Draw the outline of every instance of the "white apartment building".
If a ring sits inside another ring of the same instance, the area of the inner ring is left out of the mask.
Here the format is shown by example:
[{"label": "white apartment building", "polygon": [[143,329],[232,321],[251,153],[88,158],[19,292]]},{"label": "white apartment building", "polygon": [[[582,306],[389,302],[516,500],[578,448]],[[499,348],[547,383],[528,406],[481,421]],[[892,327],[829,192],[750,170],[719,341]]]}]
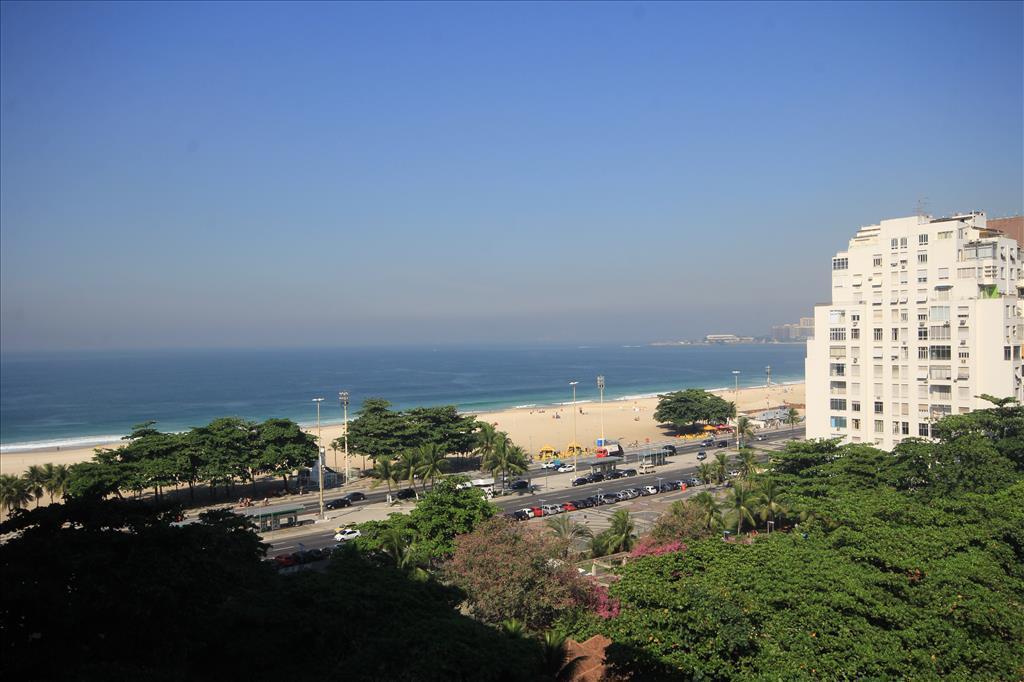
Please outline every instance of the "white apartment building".
[{"label": "white apartment building", "polygon": [[939,219],[923,216],[884,220],[878,225],[863,227],[832,260],[832,303],[815,305],[814,338],[806,344],[806,430],[808,438],[842,438],[844,442],[865,443],[889,450],[907,436],[930,437],[930,424],[944,416],[992,406],[977,397],[982,394],[1023,399],[1021,345],[1024,334],[1024,264],[1018,242],[986,227],[986,214],[979,212]]}]

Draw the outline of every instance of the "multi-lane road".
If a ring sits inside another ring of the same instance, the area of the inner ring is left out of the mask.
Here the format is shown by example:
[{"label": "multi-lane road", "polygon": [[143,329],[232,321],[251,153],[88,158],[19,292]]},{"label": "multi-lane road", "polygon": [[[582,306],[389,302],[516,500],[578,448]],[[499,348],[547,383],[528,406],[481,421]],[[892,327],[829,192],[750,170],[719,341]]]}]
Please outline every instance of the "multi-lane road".
[{"label": "multi-lane road", "polygon": [[[559,474],[552,470],[533,467],[522,477],[531,480],[533,491],[493,498],[492,502],[504,512],[544,504],[557,504],[605,492],[616,492],[622,489],[652,485],[671,480],[685,479],[696,474],[699,464],[695,455],[701,450],[706,450],[711,461],[715,453],[724,451],[735,457],[736,452],[731,439],[729,448],[706,447],[696,443],[680,446],[678,440],[666,440],[661,442],[646,444],[641,448],[629,448],[625,450],[625,462],[620,468],[630,468],[637,460],[640,453],[659,448],[666,443],[677,446],[677,453],[669,456],[667,464],[659,467],[656,473],[593,483],[570,488],[570,481],[583,473]],[[299,547],[310,549],[334,545],[333,525],[314,524],[304,533],[294,532],[279,540],[272,540],[268,556],[294,551]],[[756,446],[777,441],[803,437],[803,427],[793,429],[784,429],[759,432],[765,439],[752,444]],[[356,503],[360,506],[386,501],[387,491],[374,491],[366,490],[367,501]],[[318,502],[314,494],[311,500],[301,503],[307,513],[318,511]],[[331,499],[342,496],[336,494],[327,498]],[[555,475],[558,479],[550,480]]]}]

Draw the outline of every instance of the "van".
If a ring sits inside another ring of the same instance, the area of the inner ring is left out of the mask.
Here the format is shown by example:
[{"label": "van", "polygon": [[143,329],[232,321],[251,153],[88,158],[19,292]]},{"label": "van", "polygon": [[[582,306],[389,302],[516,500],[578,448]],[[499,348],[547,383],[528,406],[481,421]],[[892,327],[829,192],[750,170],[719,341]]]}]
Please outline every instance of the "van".
[{"label": "van", "polygon": [[651,474],[655,472],[655,467],[651,464],[641,464],[637,469],[638,473],[642,475],[645,474]]}]

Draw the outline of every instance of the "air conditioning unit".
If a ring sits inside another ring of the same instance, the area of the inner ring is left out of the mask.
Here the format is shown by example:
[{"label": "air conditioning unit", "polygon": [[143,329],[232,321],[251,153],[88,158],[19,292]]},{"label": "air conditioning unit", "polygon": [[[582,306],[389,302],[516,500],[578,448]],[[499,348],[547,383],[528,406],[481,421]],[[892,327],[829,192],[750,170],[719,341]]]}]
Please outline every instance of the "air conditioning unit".
[{"label": "air conditioning unit", "polygon": [[960,345],[962,346],[966,346],[967,344],[967,340],[960,340]]},{"label": "air conditioning unit", "polygon": [[966,326],[967,322],[966,318],[959,321],[960,326]]}]

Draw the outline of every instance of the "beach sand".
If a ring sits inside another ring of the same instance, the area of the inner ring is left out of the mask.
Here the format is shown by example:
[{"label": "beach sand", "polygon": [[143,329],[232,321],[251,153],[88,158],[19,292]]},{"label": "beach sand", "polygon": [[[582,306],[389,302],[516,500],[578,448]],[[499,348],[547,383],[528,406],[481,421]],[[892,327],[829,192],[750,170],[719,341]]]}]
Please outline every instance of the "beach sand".
[{"label": "beach sand", "polygon": [[[602,408],[597,402],[578,403],[583,413],[576,412],[576,431],[579,442],[585,447],[592,447],[601,433],[602,414],[605,437],[626,442],[662,439],[669,434],[652,419],[658,399],[653,397],[634,400],[608,400]],[[507,432],[514,442],[534,454],[544,445],[551,445],[557,450],[563,450],[573,438],[573,411],[570,405],[512,409],[477,414],[479,420],[497,424],[498,429]],[[741,389],[738,396],[733,390],[715,391],[724,398],[736,402],[740,411],[779,406],[785,404],[796,405],[803,415],[805,388],[803,382]],[[83,448],[9,453],[0,454],[0,473],[19,475],[30,465],[48,463],[68,465],[92,459],[94,447]],[[344,457],[340,452],[336,456],[329,444],[343,433],[340,423],[322,427],[322,440],[327,445],[327,465],[344,471]],[[363,459],[353,454],[350,467],[359,468]],[[101,447],[117,447],[121,442],[115,442]],[[305,428],[315,435],[316,427]]]}]

